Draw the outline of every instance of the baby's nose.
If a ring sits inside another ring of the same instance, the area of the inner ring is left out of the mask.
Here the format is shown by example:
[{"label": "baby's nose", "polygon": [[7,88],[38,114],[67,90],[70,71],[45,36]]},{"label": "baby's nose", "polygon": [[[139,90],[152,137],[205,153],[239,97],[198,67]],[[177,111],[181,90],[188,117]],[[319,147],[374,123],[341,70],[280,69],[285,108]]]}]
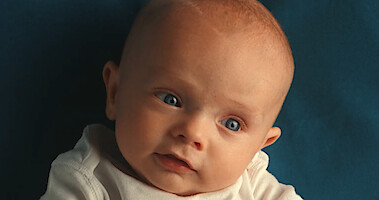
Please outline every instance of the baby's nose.
[{"label": "baby's nose", "polygon": [[173,130],[172,131],[173,136],[177,139],[187,144],[192,146],[198,150],[204,150],[204,149],[207,145],[210,134],[212,123],[206,116],[206,115],[199,113],[195,114],[190,115],[183,120],[179,122],[178,126]]}]

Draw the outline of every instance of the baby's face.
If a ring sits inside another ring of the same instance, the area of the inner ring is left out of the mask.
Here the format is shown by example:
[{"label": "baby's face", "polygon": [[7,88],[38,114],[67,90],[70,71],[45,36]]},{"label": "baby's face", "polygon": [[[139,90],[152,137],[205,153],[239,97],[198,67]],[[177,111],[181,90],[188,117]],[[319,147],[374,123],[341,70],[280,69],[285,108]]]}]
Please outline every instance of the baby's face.
[{"label": "baby's face", "polygon": [[165,191],[181,195],[189,195],[220,190],[235,183],[257,151],[275,141],[280,136],[280,129],[271,127],[283,102],[283,70],[279,70],[284,63],[273,52],[263,49],[261,44],[247,41],[243,34],[225,35],[219,34],[200,21],[195,27],[183,20],[177,25],[160,25],[151,29],[155,32],[144,33],[139,46],[134,49],[130,60],[131,70],[125,71],[125,66],[120,66],[120,70],[111,64],[106,65],[104,71],[110,71],[110,82],[106,81],[108,91],[115,90],[115,104],[109,103],[108,118],[116,120],[115,127],[116,139],[122,154],[143,181]]}]

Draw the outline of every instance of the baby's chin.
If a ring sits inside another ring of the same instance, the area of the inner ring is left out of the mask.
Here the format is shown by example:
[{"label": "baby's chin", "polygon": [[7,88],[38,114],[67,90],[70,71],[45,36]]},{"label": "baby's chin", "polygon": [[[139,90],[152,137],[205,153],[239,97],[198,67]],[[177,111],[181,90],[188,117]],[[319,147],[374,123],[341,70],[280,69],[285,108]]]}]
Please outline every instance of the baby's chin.
[{"label": "baby's chin", "polygon": [[229,186],[219,185],[212,185],[197,183],[187,180],[183,179],[180,181],[176,180],[176,181],[169,178],[167,179],[163,179],[163,181],[160,180],[156,182],[152,181],[153,182],[149,181],[149,184],[163,191],[174,194],[180,196],[186,197],[187,196],[191,196],[203,193],[215,192],[223,189]]},{"label": "baby's chin", "polygon": [[198,183],[196,183],[192,180],[187,179],[191,177],[184,177],[174,173],[169,173],[165,174],[157,172],[153,173],[148,173],[146,176],[142,171],[138,170],[131,165],[129,165],[132,172],[127,174],[134,176],[133,177],[146,184],[156,188],[165,192],[171,193],[180,196],[191,196],[197,194],[207,192],[205,191],[198,191],[197,189],[201,188]]},{"label": "baby's chin", "polygon": [[197,181],[193,180],[192,181],[190,177],[184,177],[174,173],[170,173],[165,175],[161,174],[160,176],[154,177],[154,174],[152,177],[146,176],[144,182],[160,190],[180,196],[191,196],[202,193],[209,192],[205,189],[210,189],[203,185]]},{"label": "baby's chin", "polygon": [[170,179],[160,179],[162,180],[154,181],[149,181],[149,184],[163,191],[174,194],[180,196],[190,196],[195,195],[201,193],[205,192],[197,190],[200,189],[195,186],[189,181],[181,180],[183,181],[174,181]]},{"label": "baby's chin", "polygon": [[[203,193],[206,193],[206,191],[198,191],[194,189],[189,189],[188,187],[186,191],[185,188],[179,185],[173,187],[172,187],[159,188],[159,186],[158,189],[160,189],[160,190],[174,194],[178,196],[187,197],[187,196],[191,196]],[[211,192],[210,190],[209,192]],[[178,187],[179,186],[179,189]]]}]

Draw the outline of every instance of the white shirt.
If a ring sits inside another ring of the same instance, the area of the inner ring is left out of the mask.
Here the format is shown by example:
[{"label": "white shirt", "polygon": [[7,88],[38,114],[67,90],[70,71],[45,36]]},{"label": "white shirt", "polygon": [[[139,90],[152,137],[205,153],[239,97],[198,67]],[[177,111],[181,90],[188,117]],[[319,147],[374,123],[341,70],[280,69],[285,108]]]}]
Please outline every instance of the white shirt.
[{"label": "white shirt", "polygon": [[114,137],[114,132],[100,124],[92,124],[85,128],[82,136],[73,149],[58,156],[52,163],[46,192],[41,198],[41,200],[74,200],[79,199],[102,200],[116,200],[120,199],[131,200],[155,200],[159,199],[170,200],[224,200],[297,200],[302,198],[296,194],[295,189],[291,186],[279,183],[274,176],[267,171],[269,157],[262,151],[257,153],[244,172],[234,184],[220,191],[205,193],[184,197],[169,193],[148,185],[136,179],[126,161],[122,158],[121,154],[118,150]]}]

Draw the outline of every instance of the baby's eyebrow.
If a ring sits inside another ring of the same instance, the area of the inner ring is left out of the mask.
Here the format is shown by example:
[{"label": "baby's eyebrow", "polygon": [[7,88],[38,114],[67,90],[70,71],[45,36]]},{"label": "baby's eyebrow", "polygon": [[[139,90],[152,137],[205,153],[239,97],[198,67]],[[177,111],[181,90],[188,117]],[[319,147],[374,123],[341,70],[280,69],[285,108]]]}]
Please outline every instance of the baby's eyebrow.
[{"label": "baby's eyebrow", "polygon": [[251,108],[249,108],[242,103],[239,102],[239,101],[226,97],[225,98],[230,102],[231,102],[237,106],[240,107],[249,112],[254,112],[249,109]]},{"label": "baby's eyebrow", "polygon": [[246,115],[252,118],[258,118],[261,114],[260,110],[256,108],[251,109],[251,108],[240,102],[234,99],[226,97],[225,95],[224,97],[225,99],[233,104],[239,108],[239,110],[241,110],[244,112],[242,113],[247,113]]},{"label": "baby's eyebrow", "polygon": [[173,86],[179,85],[182,86],[189,88],[191,90],[193,90],[198,87],[197,85],[190,81],[186,80],[186,79],[181,77],[180,74],[178,74],[169,70],[163,70],[165,74],[164,77],[161,77],[155,80],[157,82],[167,82],[171,84]]},{"label": "baby's eyebrow", "polygon": [[[166,83],[172,86],[177,86],[186,87],[185,91],[186,90],[191,93],[196,93],[197,88],[201,88],[201,86],[194,83],[182,77],[178,74],[169,70],[166,71],[164,78],[157,80],[157,82],[165,82],[168,80],[170,80]],[[230,103],[241,112],[238,112],[244,116],[242,117],[253,119],[257,119],[261,117],[261,110],[255,107],[250,108],[250,107],[243,103],[237,100],[232,98],[225,95],[223,95],[217,99],[222,99],[226,102]]]}]

